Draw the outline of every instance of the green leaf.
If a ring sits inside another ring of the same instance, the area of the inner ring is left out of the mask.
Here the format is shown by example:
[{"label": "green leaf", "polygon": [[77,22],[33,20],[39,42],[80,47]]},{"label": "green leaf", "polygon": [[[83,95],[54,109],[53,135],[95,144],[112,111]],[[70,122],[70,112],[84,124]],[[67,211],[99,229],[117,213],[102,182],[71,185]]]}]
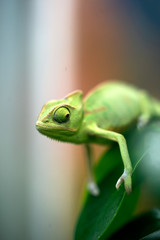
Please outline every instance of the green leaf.
[{"label": "green leaf", "polygon": [[127,224],[109,239],[110,240],[120,239],[127,240],[145,240],[150,239],[148,240],[155,239],[160,239],[160,211],[159,209],[155,209],[153,210],[148,212],[144,214],[137,217],[133,220]]},{"label": "green leaf", "polygon": [[[87,240],[91,240],[102,239],[103,235],[106,236],[106,232],[108,229],[107,235],[110,235],[113,231],[114,228],[110,226],[115,217],[122,220],[120,225],[120,221],[116,226],[114,223],[114,227],[118,228],[121,224],[126,222],[130,218],[133,211],[135,207],[137,200],[138,192],[136,188],[135,188],[131,199],[131,196],[126,196],[123,185],[118,191],[115,188],[115,184],[118,178],[121,174],[123,169],[120,156],[119,149],[116,145],[115,147],[108,151],[104,156],[97,168],[99,172],[97,172],[98,179],[101,179],[102,175],[100,171],[101,167],[100,166],[104,167],[105,163],[104,162],[114,163],[109,165],[109,171],[107,167],[106,170],[107,174],[99,184],[100,189],[101,193],[98,197],[96,197],[89,195],[88,196],[78,222],[75,235],[75,240],[81,240],[79,239]],[[123,211],[118,215],[117,215],[122,203],[125,198],[128,199],[129,197],[132,201],[125,200],[122,210],[125,208],[125,215]],[[118,163],[115,167],[114,158]]]},{"label": "green leaf", "polygon": [[124,194],[124,190],[122,187],[119,191],[115,191],[115,186],[109,183],[114,182],[115,182],[115,171],[117,171],[117,169],[113,169],[103,180],[99,185],[101,193],[98,197],[93,197],[95,196],[88,195],[88,197],[85,204],[78,222],[76,231],[75,236],[75,240],[81,240],[79,239],[88,240],[93,240],[100,239],[106,228],[110,224],[117,212],[117,208],[119,208],[124,197],[125,193]]},{"label": "green leaf", "polygon": [[160,238],[160,230],[159,230],[157,231],[156,231],[140,239],[141,240],[159,240]]},{"label": "green leaf", "polygon": [[143,180],[145,176],[143,173],[143,171],[138,174],[137,167],[142,170],[144,165],[144,160],[140,163],[142,159],[148,159],[153,162],[152,154],[148,154],[151,148],[150,140],[149,136],[147,139],[148,134],[152,133],[155,138],[155,134],[160,140],[160,125],[153,121],[144,128],[142,130],[138,131],[136,127],[134,128],[125,135],[127,142],[129,151],[134,169],[136,169],[136,175],[134,170],[132,180],[133,178],[133,191],[128,197],[125,193],[123,185],[120,188],[118,192],[115,188],[115,185],[117,180],[123,171],[123,166],[119,150],[119,147],[115,144],[109,151],[104,154],[99,163],[96,167],[95,171],[97,180],[101,191],[99,196],[95,197],[88,194],[85,200],[84,205],[79,218],[77,224],[75,231],[75,240],[89,240],[108,239],[109,236],[118,229],[131,219],[134,210],[138,199],[139,193],[139,185]]},{"label": "green leaf", "polygon": [[134,211],[137,204],[138,199],[140,191],[140,189],[138,186],[133,188],[132,194],[128,195],[125,195],[125,196],[119,209],[117,212],[117,214],[110,225],[109,226],[106,230],[106,231],[103,238],[107,239],[108,237],[118,229],[120,228],[126,223],[130,220],[132,219],[133,211]]}]

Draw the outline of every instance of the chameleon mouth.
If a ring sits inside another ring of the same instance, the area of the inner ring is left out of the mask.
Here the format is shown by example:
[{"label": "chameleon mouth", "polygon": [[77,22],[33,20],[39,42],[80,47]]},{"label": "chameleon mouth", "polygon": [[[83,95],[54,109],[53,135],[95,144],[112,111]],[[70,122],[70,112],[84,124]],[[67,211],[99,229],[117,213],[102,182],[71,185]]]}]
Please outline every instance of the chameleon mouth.
[{"label": "chameleon mouth", "polygon": [[48,126],[46,126],[43,122],[39,121],[37,121],[36,124],[36,129],[42,134],[51,138],[55,139],[59,139],[59,133],[55,130],[57,130],[54,126],[54,129],[52,126],[52,128]]},{"label": "chameleon mouth", "polygon": [[42,122],[38,120],[36,123],[36,127],[38,131],[45,134],[46,133],[44,132],[49,133],[54,130],[55,131],[57,130],[64,131],[68,130],[70,132],[76,132],[77,130],[78,129],[71,128],[64,126],[55,126],[57,127],[53,126],[55,127],[49,126],[45,126],[47,125]]},{"label": "chameleon mouth", "polygon": [[48,130],[49,132],[49,127],[45,127],[47,126],[40,121],[38,121],[37,120],[36,125],[37,130],[41,132],[41,130],[47,131]]}]

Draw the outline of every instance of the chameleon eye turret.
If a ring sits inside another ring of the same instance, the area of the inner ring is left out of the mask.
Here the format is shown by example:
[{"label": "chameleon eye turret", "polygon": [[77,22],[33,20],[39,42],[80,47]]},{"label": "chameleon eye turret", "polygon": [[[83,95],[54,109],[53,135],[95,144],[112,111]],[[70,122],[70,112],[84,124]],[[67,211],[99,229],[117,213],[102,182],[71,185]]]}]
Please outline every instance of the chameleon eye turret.
[{"label": "chameleon eye turret", "polygon": [[56,109],[53,115],[53,120],[61,124],[61,123],[65,123],[69,121],[70,116],[70,112],[68,108],[66,107],[58,107],[60,108]]}]

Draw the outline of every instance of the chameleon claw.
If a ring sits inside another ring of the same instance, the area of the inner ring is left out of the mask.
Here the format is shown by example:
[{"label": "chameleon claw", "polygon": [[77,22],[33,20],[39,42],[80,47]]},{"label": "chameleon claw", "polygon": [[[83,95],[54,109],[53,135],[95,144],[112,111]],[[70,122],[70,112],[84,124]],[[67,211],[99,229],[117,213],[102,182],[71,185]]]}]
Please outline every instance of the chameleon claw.
[{"label": "chameleon claw", "polygon": [[124,184],[127,195],[128,194],[132,191],[132,187],[131,174],[128,173],[127,170],[124,170],[123,174],[121,176],[118,180],[116,184],[116,188],[119,189],[120,186],[123,182],[124,180]]},{"label": "chameleon claw", "polygon": [[117,190],[118,190],[123,181],[122,175],[118,180],[116,184],[116,186]]},{"label": "chameleon claw", "polygon": [[87,186],[88,191],[94,196],[98,196],[100,193],[100,191],[96,183],[92,181],[90,181]]}]

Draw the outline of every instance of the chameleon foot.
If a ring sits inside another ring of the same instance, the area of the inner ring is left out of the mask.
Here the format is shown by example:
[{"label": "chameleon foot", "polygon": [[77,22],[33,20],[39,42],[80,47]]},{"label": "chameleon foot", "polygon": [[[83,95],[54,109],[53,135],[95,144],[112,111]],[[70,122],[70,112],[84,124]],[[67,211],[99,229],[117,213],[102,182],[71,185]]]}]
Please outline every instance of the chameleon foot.
[{"label": "chameleon foot", "polygon": [[144,127],[149,121],[150,117],[147,115],[141,115],[138,120],[137,128],[140,129]]},{"label": "chameleon foot", "polygon": [[100,192],[100,191],[96,183],[92,181],[90,181],[87,186],[88,191],[94,196],[98,196]]},{"label": "chameleon foot", "polygon": [[118,180],[116,184],[116,188],[118,189],[124,180],[124,184],[127,195],[128,194],[132,191],[132,187],[131,174],[129,174],[127,170],[124,170],[123,174],[121,176]]}]

